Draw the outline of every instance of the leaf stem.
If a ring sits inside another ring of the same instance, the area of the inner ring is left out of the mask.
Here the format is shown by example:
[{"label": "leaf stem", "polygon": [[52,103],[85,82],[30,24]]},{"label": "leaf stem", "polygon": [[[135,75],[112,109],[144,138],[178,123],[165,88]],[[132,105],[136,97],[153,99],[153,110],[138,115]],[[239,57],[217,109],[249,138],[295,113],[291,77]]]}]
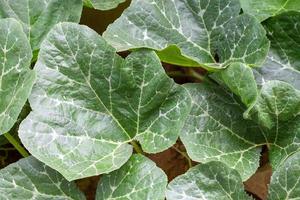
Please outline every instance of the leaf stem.
[{"label": "leaf stem", "polygon": [[189,72],[190,76],[200,81],[204,81],[205,80],[205,76],[203,76],[197,72],[193,69],[190,69]]},{"label": "leaf stem", "polygon": [[23,157],[27,157],[30,156],[29,154],[16,139],[9,133],[5,133],[4,136],[15,148]]},{"label": "leaf stem", "polygon": [[174,146],[171,147],[178,152],[180,154],[187,160],[189,167],[190,169],[193,165],[192,164],[192,162],[188,155],[186,154],[188,153],[183,152],[176,147]]},{"label": "leaf stem", "polygon": [[143,150],[142,149],[136,141],[132,141],[129,143],[131,143],[135,151],[140,154],[144,154]]}]

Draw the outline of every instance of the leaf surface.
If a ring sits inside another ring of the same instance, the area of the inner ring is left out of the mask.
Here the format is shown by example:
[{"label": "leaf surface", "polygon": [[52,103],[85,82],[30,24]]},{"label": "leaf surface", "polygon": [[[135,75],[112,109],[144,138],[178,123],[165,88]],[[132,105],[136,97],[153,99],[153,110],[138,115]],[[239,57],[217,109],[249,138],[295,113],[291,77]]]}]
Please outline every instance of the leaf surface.
[{"label": "leaf surface", "polygon": [[18,200],[31,200],[35,199],[52,200],[54,199],[59,200],[84,200],[85,198],[83,194],[77,189],[75,184],[69,182],[62,177],[59,173],[40,162],[33,157],[27,157],[0,170],[0,199],[7,200],[11,199]]},{"label": "leaf surface", "polygon": [[165,192],[167,184],[167,177],[163,171],[155,165],[155,163],[144,156],[135,154],[129,160],[126,164],[119,169],[107,175],[102,176],[99,184],[97,190],[97,200],[115,200],[113,199],[124,200],[128,199],[135,200],[161,200],[165,198]]},{"label": "leaf surface", "polygon": [[12,19],[0,19],[0,135],[1,135],[9,131],[13,126],[17,120],[20,113],[30,93],[35,80],[35,74],[30,68],[30,64],[32,56],[30,45],[26,36],[22,30],[21,26],[16,20]]},{"label": "leaf surface", "polygon": [[242,7],[244,12],[248,13],[256,17],[261,21],[263,21],[268,18],[274,16],[275,16],[284,12],[291,11],[299,11],[300,9],[300,2],[296,0],[262,0],[264,1],[258,0],[240,0]]},{"label": "leaf surface", "polygon": [[88,27],[70,23],[62,23],[55,26],[49,34],[43,43],[35,69],[39,75],[30,98],[30,103],[33,111],[21,125],[19,133],[22,141],[26,148],[37,158],[60,172],[69,180],[110,172],[122,166],[131,156],[132,148],[128,143],[134,140],[139,141],[144,151],[148,153],[154,153],[162,151],[173,145],[176,141],[190,108],[191,101],[187,92],[183,87],[178,85],[166,75],[157,56],[152,51],[146,50],[134,52],[124,60],[115,53],[115,49],[110,46],[95,32]]},{"label": "leaf surface", "polygon": [[222,162],[214,162],[216,161],[203,164],[201,164],[194,167],[184,174],[174,179],[168,186],[166,195],[168,200],[180,199],[197,200],[210,200],[214,199],[219,200],[251,200],[252,198],[248,196],[245,192],[243,188],[243,184],[240,176],[238,172],[230,168]]},{"label": "leaf surface", "polygon": [[137,0],[132,2],[130,7],[111,25],[103,35],[106,40],[119,51],[144,47],[157,50],[158,54],[162,61],[169,63],[185,66],[201,66],[209,70],[214,70],[226,67],[231,62],[242,62],[251,66],[261,65],[265,58],[269,47],[269,43],[265,35],[265,31],[255,18],[245,14],[239,15],[240,9],[240,4],[238,0],[213,0],[209,1],[189,0],[176,1],[148,0]]},{"label": "leaf surface", "polygon": [[39,48],[41,43],[47,34],[54,25],[60,22],[66,21],[75,22],[79,22],[82,10],[82,0],[0,0],[0,18],[14,18],[20,22],[23,26],[24,31],[28,37],[33,51],[37,51]]},{"label": "leaf surface", "polygon": [[125,2],[127,0],[83,0],[85,5],[89,7],[90,7],[101,10],[109,10],[115,8],[121,3]]},{"label": "leaf surface", "polygon": [[235,99],[232,93],[228,93],[222,88],[211,83],[203,83],[201,84],[189,84],[186,86],[192,98],[192,110],[186,121],[184,128],[182,129],[181,138],[185,146],[190,157],[195,161],[203,163],[211,161],[221,161],[239,172],[244,180],[250,177],[256,170],[259,164],[260,147],[259,146],[265,142],[260,130],[257,125],[248,120],[243,119],[243,112],[244,110],[240,103]]}]

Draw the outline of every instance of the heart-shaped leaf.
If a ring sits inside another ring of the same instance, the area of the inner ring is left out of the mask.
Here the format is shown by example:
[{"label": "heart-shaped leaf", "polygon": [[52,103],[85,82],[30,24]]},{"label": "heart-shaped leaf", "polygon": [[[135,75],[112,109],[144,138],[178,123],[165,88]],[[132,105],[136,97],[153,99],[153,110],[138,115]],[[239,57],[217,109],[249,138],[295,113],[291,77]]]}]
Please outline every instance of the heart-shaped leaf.
[{"label": "heart-shaped leaf", "polygon": [[165,196],[165,192],[167,184],[167,176],[161,169],[156,166],[154,162],[145,157],[141,155],[133,155],[127,163],[119,169],[107,175],[102,176],[99,185],[97,189],[97,195],[96,199],[99,200],[125,199],[138,200],[162,200]]},{"label": "heart-shaped leaf", "polygon": [[61,200],[84,200],[85,198],[83,194],[77,189],[75,184],[71,183],[66,180],[57,172],[32,157],[28,157],[20,160],[17,162],[10,165],[5,168],[0,170],[0,199],[28,200],[37,199],[41,199],[48,200],[52,199]]},{"label": "heart-shaped leaf", "polygon": [[0,135],[4,134],[11,129],[17,120],[20,113],[30,93],[35,80],[35,74],[30,68],[30,64],[32,56],[30,45],[27,38],[22,29],[22,27],[16,20],[12,19],[0,19]]},{"label": "heart-shaped leaf", "polygon": [[35,69],[38,75],[38,79],[31,96],[30,103],[33,111],[21,125],[19,133],[22,141],[26,148],[36,157],[61,173],[69,180],[110,172],[122,166],[131,156],[132,148],[128,143],[138,139],[145,152],[152,153],[163,151],[173,145],[176,141],[185,119],[190,109],[191,100],[187,92],[183,87],[178,85],[166,75],[157,56],[152,51],[146,50],[134,52],[124,60],[115,53],[115,49],[110,46],[95,32],[87,27],[71,23],[60,23],[48,35],[43,43]]},{"label": "heart-shaped leaf", "polygon": [[14,18],[20,22],[23,26],[24,31],[28,37],[30,41],[33,52],[39,49],[41,43],[47,34],[54,25],[60,22],[66,21],[75,22],[79,22],[81,14],[82,8],[82,0],[0,0],[0,18]]},{"label": "heart-shaped leaf", "polygon": [[201,84],[190,84],[186,86],[192,98],[192,110],[186,121],[184,128],[182,129],[181,138],[186,148],[189,155],[193,160],[204,163],[211,161],[222,161],[238,171],[244,180],[250,177],[256,170],[259,164],[260,148],[260,144],[264,144],[265,140],[258,126],[248,120],[243,120],[243,114],[244,110],[240,103],[235,99],[232,93],[227,92],[222,88],[212,83],[203,83]]},{"label": "heart-shaped leaf", "polygon": [[121,3],[125,2],[127,0],[83,0],[85,6],[101,10],[109,10],[115,8]]},{"label": "heart-shaped leaf", "polygon": [[243,184],[239,173],[221,162],[209,162],[211,163],[197,165],[184,174],[174,179],[168,186],[166,196],[167,194],[167,200],[183,199],[186,200],[214,200],[212,199],[221,200],[251,200],[252,198],[247,195],[243,188]]},{"label": "heart-shaped leaf", "polygon": [[192,0],[173,1],[151,0],[135,0],[127,10],[110,26],[104,34],[104,38],[119,51],[144,47],[157,50],[160,57],[164,62],[186,66],[201,66],[209,70],[225,68],[231,62],[241,62],[251,66],[258,66],[262,64],[268,51],[269,43],[265,35],[265,31],[258,21],[253,17],[246,14],[240,15],[240,5],[239,0],[212,0],[208,1]]},{"label": "heart-shaped leaf", "polygon": [[300,9],[300,2],[297,0],[262,0],[264,1],[258,0],[240,0],[242,7],[244,12],[248,13],[256,17],[261,21],[262,21],[272,16],[274,16],[282,13],[288,11],[299,11]]}]

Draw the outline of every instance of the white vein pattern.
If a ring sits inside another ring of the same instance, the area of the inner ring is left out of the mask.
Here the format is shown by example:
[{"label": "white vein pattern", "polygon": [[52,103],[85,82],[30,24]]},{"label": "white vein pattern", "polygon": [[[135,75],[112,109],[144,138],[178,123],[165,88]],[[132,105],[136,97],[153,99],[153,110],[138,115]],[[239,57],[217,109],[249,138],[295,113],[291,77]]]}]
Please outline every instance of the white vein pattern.
[{"label": "white vein pattern", "polygon": [[30,103],[33,111],[21,125],[19,132],[21,140],[27,149],[37,158],[60,172],[69,180],[110,172],[119,168],[128,160],[132,152],[132,147],[128,143],[137,139],[145,152],[152,153],[163,151],[175,143],[181,128],[190,108],[190,99],[185,89],[172,81],[165,73],[155,53],[147,50],[133,53],[124,60],[116,54],[114,49],[107,44],[98,34],[87,27],[69,23],[60,23],[51,31],[42,45],[41,51],[35,69],[38,73],[38,79],[30,98]]},{"label": "white vein pattern", "polygon": [[251,200],[252,198],[247,195],[244,191],[242,181],[238,172],[229,167],[223,163],[214,161],[205,164],[201,164],[194,167],[184,174],[175,178],[174,180],[169,183],[166,194],[167,200],[214,200]]},{"label": "white vein pattern", "polygon": [[85,198],[83,194],[77,189],[75,184],[67,181],[57,172],[32,157],[27,157],[0,170],[0,199],[3,200],[36,200],[40,199],[47,200],[84,200]]},{"label": "white vein pattern", "polygon": [[109,174],[102,177],[98,186],[97,191],[96,200],[119,200],[123,199],[132,200],[137,200],[141,199],[146,200],[159,200],[164,199],[165,195],[165,189],[167,185],[167,177],[163,171],[156,166],[154,162],[143,156],[135,154],[130,159],[126,164],[119,169]]},{"label": "white vein pattern", "polygon": [[[156,0],[135,0],[127,10],[123,13],[121,17],[108,27],[107,31],[103,35],[106,40],[119,51],[144,47],[157,50],[162,50],[173,45],[179,48],[182,55],[176,55],[180,60],[174,59],[174,51],[170,52],[167,50],[158,53],[163,61],[175,63],[190,66],[201,66],[209,69],[226,67],[229,62],[240,61],[252,66],[261,65],[264,60],[268,50],[269,43],[265,36],[265,32],[262,26],[257,22],[255,18],[244,14],[239,16],[240,8],[239,0],[208,0],[204,1],[196,0],[174,0],[170,1]],[[220,61],[215,60],[215,54],[218,54]],[[169,57],[171,52],[173,60]]]},{"label": "white vein pattern", "polygon": [[22,23],[23,29],[30,41],[33,52],[39,49],[41,43],[47,34],[54,25],[60,22],[66,21],[75,22],[79,22],[81,14],[82,8],[82,0],[0,0],[0,18],[13,18]]},{"label": "white vein pattern", "polygon": [[16,121],[30,93],[33,84],[35,79],[35,74],[30,68],[30,62],[32,57],[30,45],[25,34],[24,33],[20,24],[16,20],[12,19],[0,19],[0,135],[5,133],[10,130]]}]

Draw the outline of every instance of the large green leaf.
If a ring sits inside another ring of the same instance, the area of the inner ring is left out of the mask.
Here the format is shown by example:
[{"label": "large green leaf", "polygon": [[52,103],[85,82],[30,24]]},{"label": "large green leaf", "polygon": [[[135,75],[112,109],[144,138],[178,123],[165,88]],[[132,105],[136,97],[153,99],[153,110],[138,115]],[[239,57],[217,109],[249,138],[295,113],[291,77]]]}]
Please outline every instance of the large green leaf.
[{"label": "large green leaf", "polygon": [[184,200],[249,200],[253,199],[247,195],[243,188],[243,184],[240,176],[238,172],[230,168],[226,165],[221,162],[210,162],[210,163],[198,165],[192,168],[186,173],[174,179],[168,186],[166,196],[167,194],[167,200],[183,199]]},{"label": "large green leaf", "polygon": [[107,175],[102,176],[99,185],[97,189],[97,200],[114,200],[112,199],[125,200],[129,199],[132,200],[163,200],[165,197],[165,192],[167,184],[167,177],[163,171],[155,165],[155,163],[144,156],[135,154],[130,159],[127,163],[118,170],[111,173]]},{"label": "large green leaf", "polygon": [[20,113],[27,99],[30,94],[32,86],[35,80],[35,74],[30,68],[30,64],[32,56],[30,45],[26,36],[22,30],[21,26],[16,20],[12,19],[0,19],[0,89],[0,135],[1,135],[10,130],[13,126],[17,120]]},{"label": "large green leaf", "polygon": [[210,70],[218,69],[226,67],[231,62],[242,62],[252,66],[258,66],[262,64],[268,51],[269,43],[265,35],[265,31],[258,21],[253,17],[245,14],[239,15],[240,11],[240,4],[238,0],[188,0],[174,1],[152,0],[135,0],[127,10],[111,26],[109,26],[103,37],[119,51],[143,47],[158,50],[158,54],[163,61],[170,63],[186,66],[201,66]]},{"label": "large green leaf", "polygon": [[282,199],[291,200],[299,200],[300,198],[300,153],[298,152],[293,155],[286,160],[284,164],[277,169],[273,174],[271,180],[271,182],[269,188],[269,198],[267,199],[274,200],[284,200]]},{"label": "large green leaf", "polygon": [[14,18],[18,20],[23,26],[25,32],[30,40],[31,46],[33,51],[38,50],[40,45],[42,41],[50,30],[54,25],[60,22],[66,21],[75,22],[79,22],[81,14],[82,8],[82,0],[0,0],[0,18]]},{"label": "large green leaf", "polygon": [[8,166],[0,171],[0,199],[7,200],[33,200],[37,199],[48,200],[81,200],[85,199],[84,195],[77,189],[75,184],[69,182],[62,177],[59,173],[48,167],[43,164],[32,157],[28,157],[20,160],[19,161]]},{"label": "large green leaf", "polygon": [[191,101],[187,92],[183,87],[176,84],[165,73],[158,58],[153,51],[146,50],[138,51],[133,53],[124,60],[115,53],[115,49],[110,46],[95,32],[87,27],[71,23],[60,23],[48,35],[43,43],[37,64],[35,68],[38,74],[38,79],[31,96],[30,103],[33,111],[21,125],[19,133],[22,141],[26,148],[37,158],[60,172],[69,180],[110,172],[122,166],[131,157],[132,147],[127,143],[138,140],[145,152],[152,153],[163,151],[175,143],[190,108]]},{"label": "large green leaf", "polygon": [[296,11],[300,11],[300,2],[297,0],[246,0],[240,0],[242,7],[244,12],[248,13],[256,17],[261,21],[262,21],[272,16],[275,16],[284,12],[293,10]]},{"label": "large green leaf", "polygon": [[127,0],[83,0],[85,6],[86,6],[97,9],[102,10],[109,10],[115,8],[121,3],[125,2]]},{"label": "large green leaf", "polygon": [[189,155],[193,160],[204,163],[211,161],[222,161],[238,171],[244,180],[250,177],[256,170],[259,164],[260,150],[259,145],[265,143],[264,137],[261,134],[260,130],[257,125],[248,120],[243,120],[243,114],[244,110],[240,103],[239,104],[232,94],[227,92],[220,87],[213,84],[201,83],[203,84],[190,84],[186,86],[192,98],[193,106],[190,114],[186,121],[184,128],[182,129],[181,138],[186,148]]}]

